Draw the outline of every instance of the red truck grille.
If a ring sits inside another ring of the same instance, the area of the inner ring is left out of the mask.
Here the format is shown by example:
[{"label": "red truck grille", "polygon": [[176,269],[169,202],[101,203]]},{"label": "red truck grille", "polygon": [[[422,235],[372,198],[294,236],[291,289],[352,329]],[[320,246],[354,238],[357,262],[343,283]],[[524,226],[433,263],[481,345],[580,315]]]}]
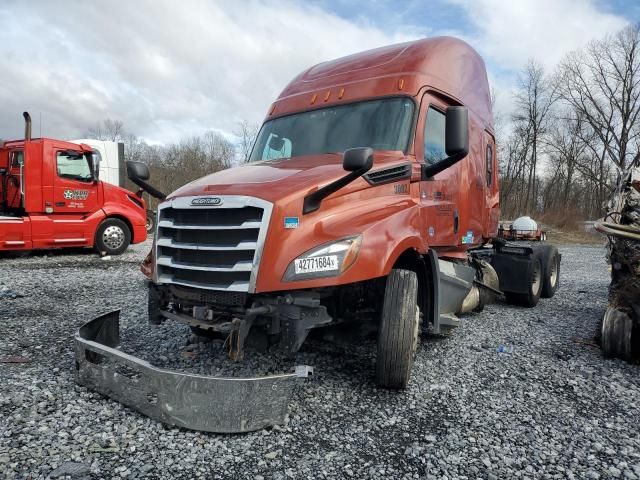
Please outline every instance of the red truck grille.
[{"label": "red truck grille", "polygon": [[[160,205],[156,243],[156,263],[157,283],[236,292],[254,292],[259,262],[272,208],[270,203],[257,198],[240,196],[217,196],[213,197],[179,197]],[[207,201],[214,204],[202,204]]]}]

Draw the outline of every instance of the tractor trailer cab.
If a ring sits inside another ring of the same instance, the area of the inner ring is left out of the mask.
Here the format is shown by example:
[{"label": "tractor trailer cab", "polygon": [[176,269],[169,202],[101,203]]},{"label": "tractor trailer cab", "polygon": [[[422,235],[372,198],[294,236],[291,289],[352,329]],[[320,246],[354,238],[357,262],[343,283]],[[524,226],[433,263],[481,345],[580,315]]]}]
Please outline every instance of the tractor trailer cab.
[{"label": "tractor trailer cab", "polygon": [[152,250],[141,268],[149,279],[149,319],[153,324],[169,319],[189,324],[196,332],[228,336],[231,357],[242,358],[244,341],[252,335],[274,348],[295,353],[312,329],[344,322],[370,322],[378,331],[377,383],[383,387],[404,388],[408,383],[420,329],[441,333],[459,324],[458,314],[477,309],[497,297],[528,307],[553,294],[558,285],[560,257],[555,247],[511,245],[498,238],[499,198],[496,151],[489,87],[483,59],[467,44],[455,38],[441,37],[388,46],[313,66],[292,80],[269,109],[247,164],[213,174],[180,188],[159,205],[157,231]]},{"label": "tractor trailer cab", "polygon": [[[65,247],[93,247],[103,254],[116,255],[122,253],[130,243],[140,243],[146,239],[146,206],[141,194],[99,180],[101,154],[90,145],[45,138],[31,139],[31,119],[25,111],[25,140],[7,141],[0,145],[0,251],[15,250],[50,249]],[[144,165],[134,165],[139,176],[148,178],[148,171]]]}]

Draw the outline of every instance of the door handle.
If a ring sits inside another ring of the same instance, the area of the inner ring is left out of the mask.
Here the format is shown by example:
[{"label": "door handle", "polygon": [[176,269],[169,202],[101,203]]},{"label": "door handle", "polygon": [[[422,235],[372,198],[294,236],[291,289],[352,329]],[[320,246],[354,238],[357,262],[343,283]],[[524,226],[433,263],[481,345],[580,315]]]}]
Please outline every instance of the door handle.
[{"label": "door handle", "polygon": [[67,204],[63,201],[61,202],[56,202],[55,205],[57,207],[62,207],[66,205]]}]

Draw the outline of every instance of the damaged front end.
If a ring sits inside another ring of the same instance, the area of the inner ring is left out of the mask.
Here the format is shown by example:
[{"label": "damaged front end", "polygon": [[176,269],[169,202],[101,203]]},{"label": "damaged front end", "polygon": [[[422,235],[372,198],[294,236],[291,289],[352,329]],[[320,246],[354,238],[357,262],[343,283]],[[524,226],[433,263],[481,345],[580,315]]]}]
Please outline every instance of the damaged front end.
[{"label": "damaged front end", "polygon": [[295,366],[295,373],[252,378],[236,378],[214,377],[179,372],[155,367],[149,363],[119,350],[119,311],[114,311],[93,319],[82,326],[75,337],[76,382],[111,398],[152,418],[170,425],[189,429],[219,433],[237,433],[253,431],[284,423],[292,393],[297,383],[313,375],[313,368],[306,366]]}]

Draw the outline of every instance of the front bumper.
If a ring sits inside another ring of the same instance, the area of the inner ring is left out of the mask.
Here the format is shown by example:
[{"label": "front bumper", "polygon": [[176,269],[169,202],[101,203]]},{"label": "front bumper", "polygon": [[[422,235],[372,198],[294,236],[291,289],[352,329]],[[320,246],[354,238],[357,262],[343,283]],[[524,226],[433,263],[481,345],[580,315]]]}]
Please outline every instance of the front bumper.
[{"label": "front bumper", "polygon": [[213,377],[184,373],[158,368],[145,361],[118,350],[119,340],[119,309],[95,318],[82,326],[75,337],[76,382],[122,403],[152,418],[171,425],[189,429],[220,433],[237,433],[253,431],[266,427],[284,423],[290,399],[297,382],[312,376],[313,368],[305,366],[296,366],[295,373],[253,378],[235,378]]}]

